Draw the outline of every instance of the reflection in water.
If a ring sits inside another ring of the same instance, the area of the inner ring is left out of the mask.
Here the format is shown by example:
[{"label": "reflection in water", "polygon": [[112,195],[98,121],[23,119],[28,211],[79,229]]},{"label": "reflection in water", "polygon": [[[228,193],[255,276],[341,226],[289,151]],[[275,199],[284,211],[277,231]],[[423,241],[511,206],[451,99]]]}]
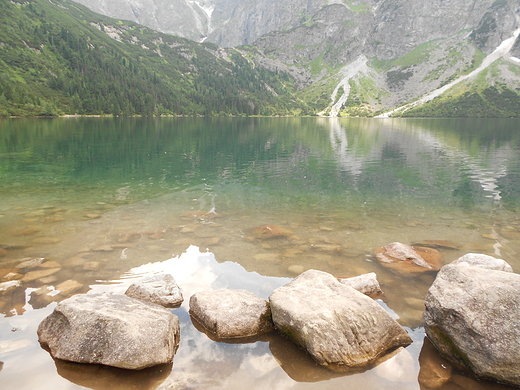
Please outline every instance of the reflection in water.
[{"label": "reflection in water", "polygon": [[[19,281],[20,285],[0,295],[0,360],[4,361],[0,382],[13,389],[70,389],[85,386],[94,388],[101,374],[94,368],[57,365],[36,341],[36,327],[61,299],[93,289],[122,292],[137,278],[159,272],[171,272],[183,290],[186,303],[173,311],[181,320],[181,345],[170,373],[152,371],[145,386],[171,388],[331,389],[344,387],[371,389],[418,389],[419,355],[424,336],[421,326],[424,297],[435,276],[434,272],[412,277],[396,276],[378,266],[372,250],[395,241],[407,243],[429,240],[451,240],[456,246],[440,249],[445,264],[470,251],[500,256],[519,269],[520,225],[516,211],[520,203],[520,144],[517,120],[389,120],[322,118],[240,118],[84,119],[0,121],[0,281]],[[297,274],[312,267],[343,277],[375,271],[384,293],[380,303],[407,327],[415,342],[399,355],[366,372],[351,375],[336,373],[319,366],[293,344],[273,333],[247,343],[218,343],[193,326],[188,311],[188,298],[197,291],[221,288],[244,288],[263,298]],[[252,236],[251,228],[269,224],[293,233],[273,240]],[[443,388],[471,388],[470,379],[455,372]],[[113,372],[108,370],[103,378],[110,384]],[[42,258],[42,262],[21,266],[27,261]],[[76,379],[58,375],[66,371]]]},{"label": "reflection in water", "polygon": [[152,390],[156,389],[165,381],[172,371],[172,364],[161,365],[137,371],[125,370],[107,366],[90,364],[81,364],[59,360],[55,360],[56,367],[58,375],[77,385],[95,390],[126,390],[130,389],[143,390]]}]

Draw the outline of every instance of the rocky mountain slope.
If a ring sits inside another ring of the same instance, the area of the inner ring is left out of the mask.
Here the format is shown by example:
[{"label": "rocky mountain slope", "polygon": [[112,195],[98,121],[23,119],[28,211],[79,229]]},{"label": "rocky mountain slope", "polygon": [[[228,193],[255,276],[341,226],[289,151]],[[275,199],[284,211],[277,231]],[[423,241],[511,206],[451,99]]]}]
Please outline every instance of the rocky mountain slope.
[{"label": "rocky mountain slope", "polygon": [[[417,99],[424,95],[468,74],[472,75],[454,89],[441,94],[442,99],[436,99],[436,108],[421,112],[420,115],[455,115],[442,108],[470,96],[475,107],[470,115],[510,116],[520,102],[519,62],[520,43],[514,44],[512,48],[483,69],[479,68],[483,60],[507,39],[514,36],[520,20],[520,0],[290,0],[284,1],[262,0],[173,0],[77,0],[97,11],[135,20],[160,30],[197,40],[215,43],[222,47],[234,46],[258,66],[291,74],[300,89],[298,95],[323,115],[372,115]],[[503,99],[514,102],[506,112],[500,109]],[[496,109],[482,110],[491,103]]]}]

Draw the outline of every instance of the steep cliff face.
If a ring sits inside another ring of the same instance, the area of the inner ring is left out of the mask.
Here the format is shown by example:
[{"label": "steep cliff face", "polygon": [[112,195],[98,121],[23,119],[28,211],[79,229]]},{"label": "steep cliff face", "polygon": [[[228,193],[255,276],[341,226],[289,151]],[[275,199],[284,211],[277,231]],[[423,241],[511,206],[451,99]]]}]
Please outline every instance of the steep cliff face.
[{"label": "steep cliff face", "polygon": [[203,0],[199,1],[187,0],[75,0],[79,3],[98,13],[108,16],[120,19],[133,21],[151,28],[158,31],[175,35],[198,41],[203,40],[209,33],[211,29],[211,15],[214,8],[215,0]]},{"label": "steep cliff face", "polygon": [[[77,0],[97,11],[134,20],[160,30],[197,40],[215,43],[222,47],[233,47],[243,45],[239,50],[258,66],[288,73],[294,78],[301,91],[301,98],[315,106],[316,112],[358,115],[388,109],[415,99],[477,69],[485,58],[520,27],[520,0],[199,0]],[[467,90],[476,88],[480,91],[499,85],[516,95],[519,62],[510,57],[520,57],[520,42],[510,49],[507,66],[496,67],[495,72],[480,78],[478,83],[465,83]]]}]

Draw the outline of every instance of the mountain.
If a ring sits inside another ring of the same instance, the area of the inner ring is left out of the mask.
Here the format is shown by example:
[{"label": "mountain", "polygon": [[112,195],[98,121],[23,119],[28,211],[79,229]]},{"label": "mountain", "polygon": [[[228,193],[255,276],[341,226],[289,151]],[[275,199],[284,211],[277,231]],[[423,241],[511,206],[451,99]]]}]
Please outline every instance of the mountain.
[{"label": "mountain", "polygon": [[[520,42],[490,65],[484,59],[510,37],[517,37],[520,17],[520,0],[284,0],[205,0],[201,1],[177,0],[170,1],[160,0],[79,0],[98,12],[107,12],[114,16],[131,18],[145,24],[152,16],[154,28],[200,41],[213,42],[222,47],[235,47],[259,66],[290,73],[299,87],[298,96],[323,115],[373,115],[413,101],[456,80],[460,80],[456,87],[430,102],[422,102],[428,109],[407,108],[406,115],[450,116],[518,116],[520,107],[518,94],[520,87],[518,74]],[[162,20],[174,21],[180,16],[192,27],[185,29],[181,23],[160,24],[158,17],[151,15],[161,15]],[[124,16],[116,11],[125,7],[135,10]],[[109,12],[107,6],[115,2],[120,4]],[[482,63],[487,64],[485,69],[479,69]]]},{"label": "mountain", "polygon": [[82,5],[66,0],[27,0],[23,2],[0,0],[0,51],[0,115],[90,114],[141,115],[229,115],[432,116],[520,116],[520,0],[159,0],[80,0],[96,11],[147,24],[149,28],[131,21],[118,20],[94,13]]},{"label": "mountain", "polygon": [[0,0],[0,115],[112,114],[117,115],[291,115],[303,113],[306,105],[293,98],[294,83],[289,75],[257,67],[237,50],[219,50],[215,44],[199,44],[187,39],[159,33],[137,24],[113,19],[96,14],[81,5],[65,0],[33,0],[21,2]]}]

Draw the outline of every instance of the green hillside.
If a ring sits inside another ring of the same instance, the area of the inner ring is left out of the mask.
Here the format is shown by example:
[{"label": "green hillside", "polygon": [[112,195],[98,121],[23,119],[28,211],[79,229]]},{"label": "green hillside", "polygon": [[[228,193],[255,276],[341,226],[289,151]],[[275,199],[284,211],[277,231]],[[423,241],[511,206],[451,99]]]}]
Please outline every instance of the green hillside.
[{"label": "green hillside", "polygon": [[34,115],[38,116],[72,114],[155,115],[255,115],[298,114],[305,112],[305,106],[292,97],[293,81],[289,76],[253,66],[236,50],[219,51],[213,44],[199,44],[185,39],[158,33],[140,25],[100,16],[77,4],[66,0],[31,0],[18,3],[10,0],[0,0],[0,116],[17,115],[23,116]]}]

